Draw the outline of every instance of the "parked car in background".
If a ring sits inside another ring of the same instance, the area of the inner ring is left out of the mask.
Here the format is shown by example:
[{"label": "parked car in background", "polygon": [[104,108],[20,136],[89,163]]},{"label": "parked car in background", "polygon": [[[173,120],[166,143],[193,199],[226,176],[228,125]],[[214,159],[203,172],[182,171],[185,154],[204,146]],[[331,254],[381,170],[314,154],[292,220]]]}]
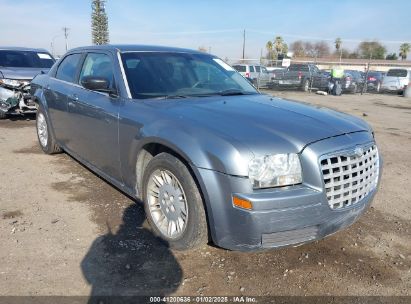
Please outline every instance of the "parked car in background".
[{"label": "parked car in background", "polygon": [[361,72],[356,70],[344,70],[345,76],[342,83],[343,91],[344,92],[354,93],[361,92],[363,89],[365,84],[365,80]]},{"label": "parked car in background", "polygon": [[46,73],[51,68],[55,61],[53,57],[44,49],[38,49],[15,47],[0,47],[0,120],[11,114],[22,114],[35,113],[36,109],[35,105],[32,101],[29,93],[30,89],[30,82],[38,73]]},{"label": "parked car in background", "polygon": [[216,244],[227,249],[246,251],[295,245],[313,241],[334,233],[354,223],[367,209],[377,191],[382,164],[371,127],[359,118],[329,109],[319,108],[261,94],[235,70],[217,57],[197,51],[165,47],[108,45],[72,49],[45,75],[39,75],[33,80],[31,90],[39,106],[36,123],[39,145],[45,153],[51,154],[64,150],[102,177],[136,199],[144,202],[145,213],[154,233],[164,239],[172,247],[180,250],[202,246],[210,239]]},{"label": "parked car in background", "polygon": [[232,66],[236,70],[243,76],[248,79],[250,79],[253,84],[257,87],[266,87],[268,86],[271,79],[270,80],[270,75],[267,70],[264,66],[247,64],[236,64]]},{"label": "parked car in background", "polygon": [[327,70],[320,70],[321,73],[325,76],[331,78],[331,71]]},{"label": "parked car in background", "polygon": [[403,93],[404,90],[407,86],[411,80],[411,69],[399,68],[395,68],[389,70],[384,78],[382,83],[381,86],[381,91],[384,92]]},{"label": "parked car in background", "polygon": [[382,83],[385,75],[385,73],[380,71],[369,71],[367,75],[367,86],[368,90],[373,90],[377,92],[380,92]]},{"label": "parked car in background", "polygon": [[283,75],[286,70],[286,68],[284,67],[266,67],[267,70],[270,76],[271,83],[277,78],[279,79],[283,77]]},{"label": "parked car in background", "polygon": [[273,81],[273,86],[280,88],[296,88],[300,89],[304,91],[309,91],[310,87],[323,90],[328,90],[329,77],[325,76],[318,68],[315,64],[291,64],[284,72],[280,77],[276,77]]}]

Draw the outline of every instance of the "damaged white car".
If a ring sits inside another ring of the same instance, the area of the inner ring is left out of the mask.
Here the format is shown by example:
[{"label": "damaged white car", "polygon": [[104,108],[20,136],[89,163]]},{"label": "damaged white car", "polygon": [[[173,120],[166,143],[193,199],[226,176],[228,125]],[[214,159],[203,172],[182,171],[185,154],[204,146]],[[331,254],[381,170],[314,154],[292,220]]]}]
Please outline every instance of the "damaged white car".
[{"label": "damaged white car", "polygon": [[56,60],[44,49],[21,48],[13,47],[0,47],[0,119],[4,119],[7,115],[20,114],[28,114],[36,112],[36,105],[32,100],[30,94],[30,83],[34,76],[43,73],[47,73]]}]

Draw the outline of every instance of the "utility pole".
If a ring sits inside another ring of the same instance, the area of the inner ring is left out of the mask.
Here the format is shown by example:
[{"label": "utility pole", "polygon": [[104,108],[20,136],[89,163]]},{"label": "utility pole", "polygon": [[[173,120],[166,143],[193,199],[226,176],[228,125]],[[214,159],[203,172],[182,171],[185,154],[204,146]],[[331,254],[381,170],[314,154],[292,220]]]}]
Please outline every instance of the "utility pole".
[{"label": "utility pole", "polygon": [[65,39],[65,43],[66,53],[68,50],[68,34],[69,28],[65,27],[62,28],[62,29],[64,33]]},{"label": "utility pole", "polygon": [[245,58],[245,42],[246,32],[244,28],[243,35],[243,43],[242,56],[243,61]]}]

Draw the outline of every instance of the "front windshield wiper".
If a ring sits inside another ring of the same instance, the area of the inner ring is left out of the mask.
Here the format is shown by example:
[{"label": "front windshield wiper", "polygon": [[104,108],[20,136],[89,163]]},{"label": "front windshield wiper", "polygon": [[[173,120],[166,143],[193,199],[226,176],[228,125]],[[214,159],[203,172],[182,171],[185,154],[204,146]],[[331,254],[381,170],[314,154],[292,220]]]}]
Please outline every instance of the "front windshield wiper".
[{"label": "front windshield wiper", "polygon": [[226,96],[243,95],[252,95],[256,93],[254,93],[238,90],[234,90],[230,89],[231,90],[226,90],[218,92],[217,94],[222,96]]},{"label": "front windshield wiper", "polygon": [[157,99],[161,100],[172,99],[180,99],[187,98],[190,96],[182,95],[159,95],[157,96],[148,96],[145,98],[150,99]]}]

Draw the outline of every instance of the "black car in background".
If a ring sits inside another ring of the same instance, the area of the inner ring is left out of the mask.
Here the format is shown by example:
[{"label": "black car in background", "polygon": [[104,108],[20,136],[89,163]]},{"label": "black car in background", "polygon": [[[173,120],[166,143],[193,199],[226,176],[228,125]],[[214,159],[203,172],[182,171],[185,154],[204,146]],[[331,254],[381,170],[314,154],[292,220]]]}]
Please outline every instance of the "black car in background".
[{"label": "black car in background", "polygon": [[367,81],[367,88],[371,90],[375,90],[376,92],[380,92],[381,88],[381,85],[383,81],[383,79],[386,73],[385,72],[377,71],[370,71],[368,72]]},{"label": "black car in background", "polygon": [[355,94],[355,93],[360,92],[363,90],[365,83],[365,79],[361,72],[356,70],[346,70],[344,71],[345,75],[343,85],[343,91]]}]

